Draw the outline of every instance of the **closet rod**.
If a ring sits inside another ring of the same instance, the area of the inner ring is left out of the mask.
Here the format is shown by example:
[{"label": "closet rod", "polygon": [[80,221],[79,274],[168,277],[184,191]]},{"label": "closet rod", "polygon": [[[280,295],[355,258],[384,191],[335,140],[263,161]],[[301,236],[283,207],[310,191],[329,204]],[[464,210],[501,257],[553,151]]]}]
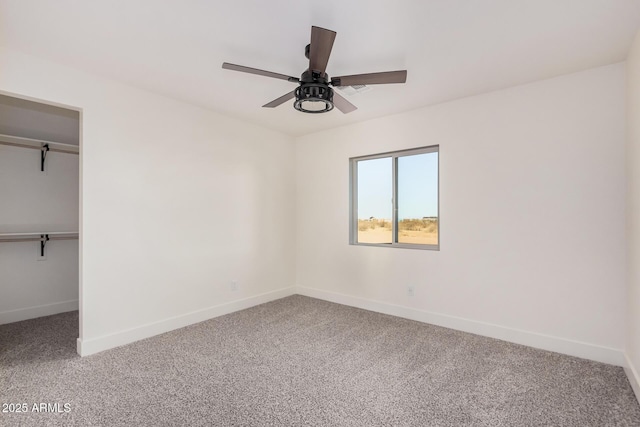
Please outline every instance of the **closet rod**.
[{"label": "closet rod", "polygon": [[[0,243],[5,242],[24,242],[39,241],[43,241],[47,240],[46,238],[38,237],[21,238],[17,238],[5,239],[0,237]],[[53,236],[49,235],[49,241],[56,240],[74,240],[79,238],[76,236],[66,236],[68,237],[60,236]]]},{"label": "closet rod", "polygon": [[48,151],[52,152],[56,152],[72,154],[79,154],[79,152],[71,149],[56,148],[51,146],[50,143],[43,143],[42,142],[43,146],[37,146],[25,144],[4,141],[0,140],[0,145],[14,146],[24,148],[35,149],[41,151],[45,145],[50,145],[49,146]]},{"label": "closet rod", "polygon": [[55,152],[79,155],[79,146],[63,143],[13,136],[4,134],[0,134],[0,145],[12,146],[39,150],[41,152],[40,157],[40,161],[41,171],[44,172],[45,168],[45,161],[48,152]]},{"label": "closet rod", "polygon": [[[45,248],[48,242],[54,240],[73,240],[78,239],[78,233],[56,232],[47,233],[43,232],[44,233],[12,233],[0,234],[0,243],[5,242],[40,242],[40,257],[45,257]],[[18,237],[22,235],[24,237]]]}]

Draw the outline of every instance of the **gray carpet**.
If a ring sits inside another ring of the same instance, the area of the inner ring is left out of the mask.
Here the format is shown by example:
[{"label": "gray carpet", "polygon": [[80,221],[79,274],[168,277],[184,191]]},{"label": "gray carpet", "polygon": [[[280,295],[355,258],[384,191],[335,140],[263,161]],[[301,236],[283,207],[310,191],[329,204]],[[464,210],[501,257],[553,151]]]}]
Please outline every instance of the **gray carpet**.
[{"label": "gray carpet", "polygon": [[157,426],[607,426],[640,426],[640,407],[621,368],[607,365],[299,296],[292,296],[82,359],[74,353],[79,321],[75,312],[0,326],[0,403],[27,403],[30,411],[35,403],[70,403],[70,413],[29,412],[18,414],[0,413],[0,425]]}]

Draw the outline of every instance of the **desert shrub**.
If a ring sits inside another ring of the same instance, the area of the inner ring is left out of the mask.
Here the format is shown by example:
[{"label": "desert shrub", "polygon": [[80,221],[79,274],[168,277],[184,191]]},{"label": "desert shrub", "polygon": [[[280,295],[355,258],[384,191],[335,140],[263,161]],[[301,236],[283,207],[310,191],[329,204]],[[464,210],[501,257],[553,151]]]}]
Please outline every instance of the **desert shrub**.
[{"label": "desert shrub", "polygon": [[361,231],[366,231],[370,229],[375,229],[377,224],[377,220],[363,220],[359,219],[358,222],[358,230]]},{"label": "desert shrub", "polygon": [[424,224],[423,224],[422,220],[412,219],[405,219],[400,221],[399,222],[399,229],[401,230],[412,231],[418,231],[422,228]]},{"label": "desert shrub", "polygon": [[[405,219],[398,222],[399,231],[420,231],[426,233],[437,233],[438,221],[430,219]],[[363,232],[369,230],[373,230],[377,228],[383,228],[387,230],[392,230],[392,222],[389,220],[371,218],[373,219],[366,220],[358,219],[358,230]]]},{"label": "desert shrub", "polygon": [[438,228],[438,223],[434,221],[430,221],[423,230],[427,232],[428,233],[436,233]]},{"label": "desert shrub", "polygon": [[430,233],[437,231],[438,224],[437,220],[425,219],[404,219],[399,222],[399,229],[407,231],[424,231]]}]

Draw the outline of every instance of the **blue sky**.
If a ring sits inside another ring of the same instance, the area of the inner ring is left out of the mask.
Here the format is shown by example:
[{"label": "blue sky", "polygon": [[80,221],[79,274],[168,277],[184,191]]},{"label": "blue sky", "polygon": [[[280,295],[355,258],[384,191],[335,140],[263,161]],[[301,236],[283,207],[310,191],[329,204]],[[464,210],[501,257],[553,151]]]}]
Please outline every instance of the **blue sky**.
[{"label": "blue sky", "polygon": [[[400,220],[410,218],[421,218],[425,216],[437,216],[438,186],[437,180],[438,152],[398,157],[398,216]],[[367,219],[372,216],[378,218],[392,219],[392,157],[360,161],[358,163],[358,219]]]}]

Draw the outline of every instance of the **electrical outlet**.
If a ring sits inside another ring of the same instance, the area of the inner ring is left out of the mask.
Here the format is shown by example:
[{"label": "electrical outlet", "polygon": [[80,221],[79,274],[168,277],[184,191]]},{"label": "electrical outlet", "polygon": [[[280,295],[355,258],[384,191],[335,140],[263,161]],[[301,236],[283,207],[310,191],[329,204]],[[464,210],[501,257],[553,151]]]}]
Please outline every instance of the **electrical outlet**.
[{"label": "electrical outlet", "polygon": [[238,285],[237,281],[233,280],[235,281],[231,281],[229,285],[230,289],[230,290],[234,292],[238,290]]},{"label": "electrical outlet", "polygon": [[413,297],[415,294],[415,286],[413,285],[407,285],[407,294],[409,297]]}]

